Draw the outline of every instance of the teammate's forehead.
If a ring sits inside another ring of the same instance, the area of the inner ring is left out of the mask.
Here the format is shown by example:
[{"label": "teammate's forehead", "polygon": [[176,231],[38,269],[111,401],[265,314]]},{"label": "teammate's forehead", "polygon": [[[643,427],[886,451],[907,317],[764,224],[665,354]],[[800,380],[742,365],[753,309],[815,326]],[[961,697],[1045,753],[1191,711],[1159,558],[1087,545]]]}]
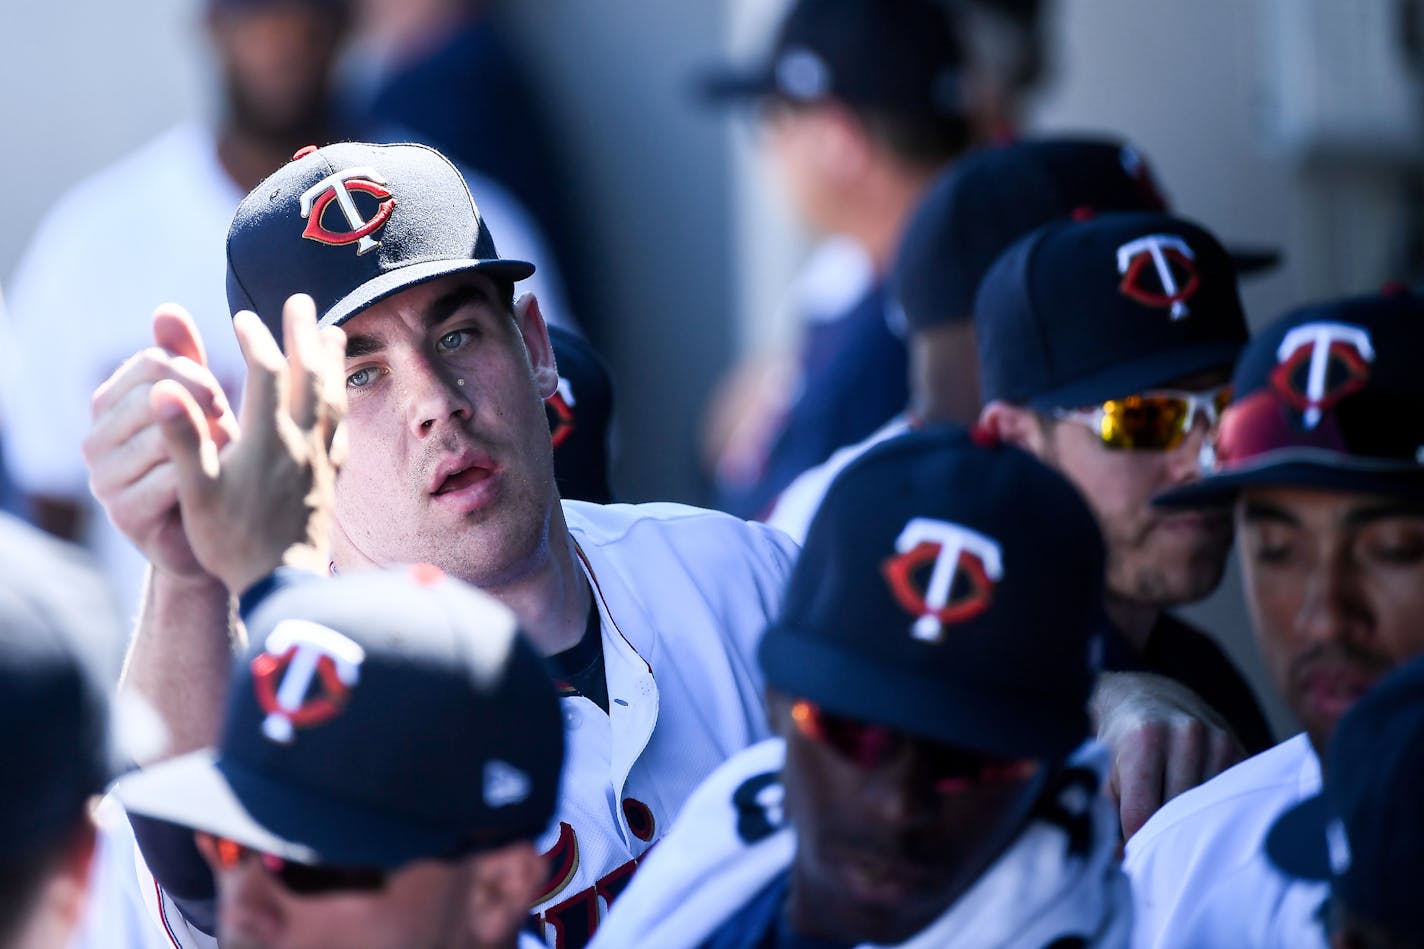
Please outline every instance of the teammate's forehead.
[{"label": "teammate's forehead", "polygon": [[1424,523],[1424,502],[1381,494],[1283,486],[1261,486],[1244,489],[1237,503],[1238,514],[1243,523],[1285,523],[1308,528],[1328,526],[1350,527],[1361,526],[1387,519],[1404,518]]},{"label": "teammate's forehead", "polygon": [[383,348],[396,338],[421,334],[468,306],[481,306],[496,313],[504,309],[497,286],[488,278],[475,272],[447,276],[408,288],[374,304],[341,324],[347,336],[347,356],[364,355]]}]

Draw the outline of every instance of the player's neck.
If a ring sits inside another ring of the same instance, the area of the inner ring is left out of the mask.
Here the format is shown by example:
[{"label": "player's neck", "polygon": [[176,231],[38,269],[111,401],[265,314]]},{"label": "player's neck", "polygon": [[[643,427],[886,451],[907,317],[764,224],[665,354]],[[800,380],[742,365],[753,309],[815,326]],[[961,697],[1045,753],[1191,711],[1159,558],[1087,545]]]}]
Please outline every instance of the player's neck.
[{"label": "player's neck", "polygon": [[[305,143],[279,142],[247,132],[229,122],[219,129],[217,137],[217,155],[222,168],[242,192],[249,192],[268,176],[292,159],[293,153]],[[325,140],[321,135],[313,134],[312,141]]]},{"label": "player's neck", "polygon": [[485,586],[486,591],[496,596],[517,615],[524,633],[543,656],[552,655],[570,648],[578,643],[586,629],[591,592],[572,539],[564,521],[561,507],[555,504],[548,532],[548,553],[535,568],[503,584]]},{"label": "player's neck", "polygon": [[1106,601],[1106,611],[1110,619],[1126,641],[1136,653],[1141,654],[1145,652],[1150,634],[1161,613],[1160,607],[1125,600],[1109,595]]}]

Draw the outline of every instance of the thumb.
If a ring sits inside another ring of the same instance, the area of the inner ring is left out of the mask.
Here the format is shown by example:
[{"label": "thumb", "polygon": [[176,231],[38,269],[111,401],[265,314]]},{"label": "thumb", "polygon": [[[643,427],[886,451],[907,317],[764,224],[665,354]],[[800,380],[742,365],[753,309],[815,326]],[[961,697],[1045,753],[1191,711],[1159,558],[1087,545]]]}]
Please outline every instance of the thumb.
[{"label": "thumb", "polygon": [[161,348],[175,355],[186,357],[203,366],[207,365],[205,350],[194,320],[184,307],[174,303],[165,303],[156,308],[153,317],[152,326],[155,343]]},{"label": "thumb", "polygon": [[154,384],[149,397],[150,407],[157,420],[170,456],[176,469],[180,506],[187,507],[202,503],[215,487],[220,473],[218,450],[202,411],[193,397],[182,385],[172,380],[162,380]]}]

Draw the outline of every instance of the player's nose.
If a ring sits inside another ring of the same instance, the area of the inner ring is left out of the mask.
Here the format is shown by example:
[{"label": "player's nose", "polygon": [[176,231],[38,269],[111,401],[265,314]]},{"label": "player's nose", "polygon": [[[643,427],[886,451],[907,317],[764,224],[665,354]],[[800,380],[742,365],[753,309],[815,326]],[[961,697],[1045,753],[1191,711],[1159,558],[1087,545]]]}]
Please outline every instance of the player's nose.
[{"label": "player's nose", "polygon": [[403,372],[402,388],[411,431],[418,437],[424,437],[448,422],[468,420],[473,410],[470,381],[453,368],[439,361],[428,359],[413,359]]}]

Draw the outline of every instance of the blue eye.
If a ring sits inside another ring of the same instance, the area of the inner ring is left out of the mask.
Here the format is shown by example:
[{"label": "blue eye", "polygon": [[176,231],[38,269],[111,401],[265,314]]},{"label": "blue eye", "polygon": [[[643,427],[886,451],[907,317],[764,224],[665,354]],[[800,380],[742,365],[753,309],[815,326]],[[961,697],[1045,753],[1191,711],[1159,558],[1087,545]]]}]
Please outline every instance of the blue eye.
[{"label": "blue eye", "polygon": [[377,370],[372,367],[365,367],[350,374],[345,381],[348,388],[357,388],[364,387],[373,382],[377,374]]},{"label": "blue eye", "polygon": [[440,337],[436,345],[437,349],[444,352],[454,351],[462,347],[467,341],[469,330],[459,329],[447,333]]}]

